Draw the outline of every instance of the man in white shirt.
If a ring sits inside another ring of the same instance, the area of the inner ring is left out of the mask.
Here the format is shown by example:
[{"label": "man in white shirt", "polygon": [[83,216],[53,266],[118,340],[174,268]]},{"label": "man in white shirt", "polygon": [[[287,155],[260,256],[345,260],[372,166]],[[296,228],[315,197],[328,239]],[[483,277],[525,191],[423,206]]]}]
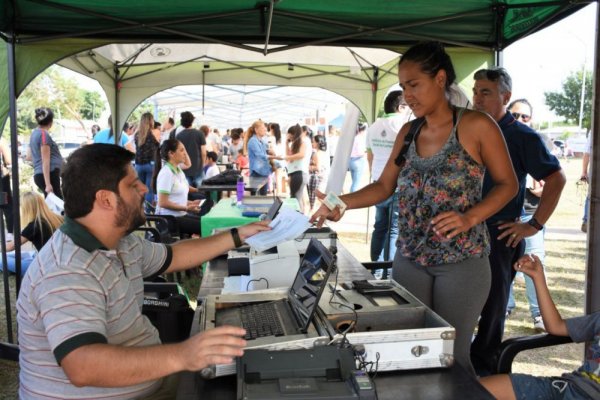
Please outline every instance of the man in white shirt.
[{"label": "man in white shirt", "polygon": [[[403,93],[400,89],[389,93],[384,102],[385,115],[377,119],[369,129],[367,135],[367,158],[373,182],[377,180],[381,174],[389,158],[397,135],[404,123],[408,121],[410,111],[403,98]],[[376,205],[375,223],[371,241],[371,249],[370,253],[371,261],[393,260],[396,249],[395,243],[398,235],[398,192],[396,191],[391,197]],[[389,253],[383,250],[389,248]]]}]

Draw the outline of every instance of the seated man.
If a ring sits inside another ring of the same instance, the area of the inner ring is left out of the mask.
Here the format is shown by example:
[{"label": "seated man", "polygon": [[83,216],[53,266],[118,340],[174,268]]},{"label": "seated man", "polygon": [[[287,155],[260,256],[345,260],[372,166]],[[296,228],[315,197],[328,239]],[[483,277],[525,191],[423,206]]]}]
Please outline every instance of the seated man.
[{"label": "seated man", "polygon": [[181,241],[171,246],[150,242],[130,233],[145,221],[142,202],[148,189],[139,179],[131,164],[134,154],[116,145],[91,144],[73,152],[62,173],[65,207],[65,222],[53,235],[30,266],[17,300],[20,353],[20,378],[19,399],[95,398],[125,399],[140,398],[175,398],[175,372],[200,370],[210,364],[231,362],[233,358],[243,354],[244,330],[236,327],[222,327],[196,335],[181,343],[162,345],[157,331],[141,312],[143,299],[143,278],[193,268],[236,246],[241,246],[243,240],[257,232],[269,229],[264,223],[256,223],[206,238]]},{"label": "seated man", "polygon": [[532,279],[534,283],[541,312],[547,332],[559,336],[569,336],[576,342],[591,341],[591,346],[586,357],[585,363],[577,370],[571,373],[566,373],[559,377],[537,377],[524,374],[508,374],[488,376],[480,380],[483,386],[498,399],[596,399],[600,398],[600,312],[589,315],[564,320],[559,313],[551,297],[546,282],[543,267],[537,255],[526,255],[519,259],[515,265],[515,269],[524,273]]}]

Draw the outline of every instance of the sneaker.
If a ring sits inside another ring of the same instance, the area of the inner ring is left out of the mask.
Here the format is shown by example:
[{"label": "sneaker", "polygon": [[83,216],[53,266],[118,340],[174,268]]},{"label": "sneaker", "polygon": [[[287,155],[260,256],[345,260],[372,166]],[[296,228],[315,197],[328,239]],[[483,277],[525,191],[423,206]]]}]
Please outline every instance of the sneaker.
[{"label": "sneaker", "polygon": [[511,309],[507,309],[505,314],[505,318],[509,318],[512,313],[513,310]]},{"label": "sneaker", "polygon": [[541,333],[544,332],[546,332],[545,326],[543,320],[541,316],[537,316],[533,318],[533,322],[534,330]]},{"label": "sneaker", "polygon": [[582,223],[581,227],[581,231],[585,233],[587,233],[587,222],[583,222],[585,223]]}]

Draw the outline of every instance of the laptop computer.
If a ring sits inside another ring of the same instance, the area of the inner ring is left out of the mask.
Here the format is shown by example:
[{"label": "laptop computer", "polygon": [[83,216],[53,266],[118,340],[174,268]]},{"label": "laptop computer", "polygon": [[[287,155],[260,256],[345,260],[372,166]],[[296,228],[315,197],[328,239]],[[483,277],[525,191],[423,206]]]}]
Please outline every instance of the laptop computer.
[{"label": "laptop computer", "polygon": [[318,239],[311,239],[299,267],[298,271],[285,299],[259,303],[247,303],[239,306],[216,310],[215,321],[215,326],[227,325],[242,326],[247,330],[246,339],[250,341],[264,337],[279,336],[287,336],[306,333],[314,317],[318,303],[334,265],[334,257]]},{"label": "laptop computer", "polygon": [[281,207],[283,203],[279,197],[274,197],[272,204],[268,206],[264,204],[247,204],[243,206],[243,210],[242,215],[246,217],[259,217],[264,214],[266,215],[266,219],[271,220],[275,218]]}]

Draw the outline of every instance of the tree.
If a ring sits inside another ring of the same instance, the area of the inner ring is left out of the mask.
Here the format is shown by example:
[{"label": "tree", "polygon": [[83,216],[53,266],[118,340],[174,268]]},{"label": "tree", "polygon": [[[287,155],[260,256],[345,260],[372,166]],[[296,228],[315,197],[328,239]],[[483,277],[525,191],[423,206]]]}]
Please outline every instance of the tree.
[{"label": "tree", "polygon": [[37,124],[34,117],[36,108],[43,107],[48,107],[53,110],[56,118],[73,117],[83,125],[78,111],[83,101],[83,97],[80,93],[80,89],[76,82],[63,76],[59,68],[55,66],[51,66],[35,78],[18,97],[17,101],[19,133],[29,133]]},{"label": "tree", "polygon": [[101,96],[98,92],[93,91],[81,90],[82,100],[81,106],[79,112],[84,119],[89,120],[97,121],[98,118],[106,108],[106,105]]},{"label": "tree", "polygon": [[[582,81],[583,75],[582,71],[577,71],[571,73],[562,84],[562,91],[558,92],[545,92],[545,102],[548,107],[559,116],[564,118],[566,122],[578,124],[580,111]],[[582,127],[589,131],[591,127],[591,114],[593,89],[592,82],[593,75],[590,71],[586,71],[583,116],[582,123]]]}]

